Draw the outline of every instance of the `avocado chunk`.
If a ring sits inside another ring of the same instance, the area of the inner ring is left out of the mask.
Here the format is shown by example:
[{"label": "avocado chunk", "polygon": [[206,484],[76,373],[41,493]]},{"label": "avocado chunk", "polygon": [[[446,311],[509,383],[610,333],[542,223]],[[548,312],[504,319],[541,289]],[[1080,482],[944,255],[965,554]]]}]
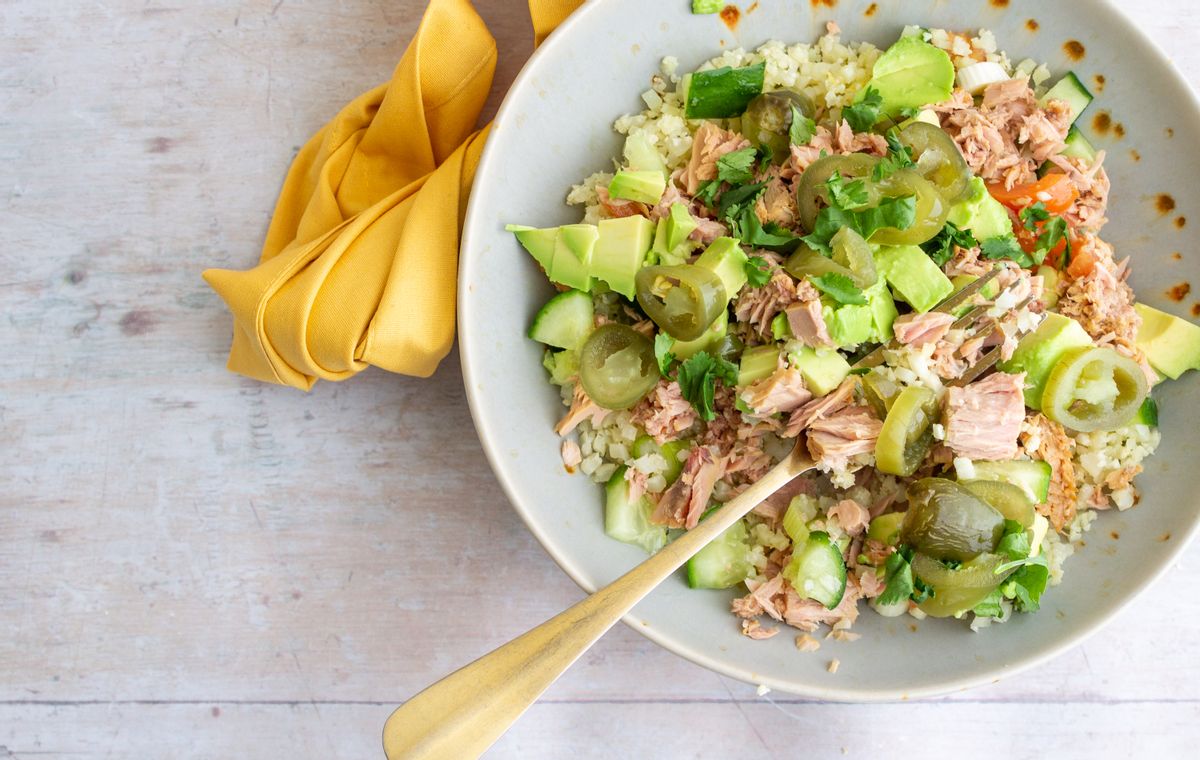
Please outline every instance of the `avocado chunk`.
[{"label": "avocado chunk", "polygon": [[559,228],[548,276],[553,281],[581,291],[590,291],[593,283],[591,275],[592,257],[599,234],[596,226],[588,224],[563,225]]},{"label": "avocado chunk", "polygon": [[1061,278],[1060,271],[1049,265],[1044,264],[1038,267],[1036,274],[1043,278],[1043,291],[1041,299],[1047,309],[1052,309],[1056,307],[1059,301],[1058,288],[1058,284]]},{"label": "avocado chunk", "polygon": [[728,333],[728,310],[724,310],[718,317],[700,337],[692,341],[676,341],[670,351],[680,360],[684,360],[702,351],[710,351],[725,338]]},{"label": "avocado chunk", "polygon": [[970,231],[978,241],[982,241],[996,237],[1008,236],[1013,234],[1012,220],[1005,207],[991,196],[981,178],[973,176],[970,182],[970,196],[951,207],[947,220],[953,223],[960,229]]},{"label": "avocado chunk", "polygon": [[884,343],[890,341],[893,336],[893,324],[899,314],[894,301],[885,281],[881,278],[876,284],[864,291],[872,314],[873,334],[871,338],[874,342]]},{"label": "avocado chunk", "polygon": [[917,108],[947,100],[952,92],[955,76],[955,69],[948,53],[914,36],[901,38],[879,57],[874,66],[871,79],[867,87],[878,91],[882,99],[882,112],[893,117],[899,114],[902,109]]},{"label": "avocado chunk", "polygon": [[1136,344],[1146,355],[1151,365],[1155,370],[1172,379],[1176,379],[1189,369],[1200,369],[1200,327],[1188,321],[1137,302],[1134,307],[1143,320],[1136,339]]},{"label": "avocado chunk", "polygon": [[[976,281],[979,276],[963,274],[950,279],[954,289],[953,293],[957,293],[964,288]],[[979,295],[986,299],[994,299],[999,293],[999,288],[994,280],[985,284],[980,290]],[[976,307],[970,298],[965,302],[961,304],[953,310],[953,315],[957,318],[961,317]]]},{"label": "avocado chunk", "polygon": [[727,297],[733,299],[747,282],[745,268],[748,258],[735,239],[727,237],[715,239],[694,263],[698,266],[708,269],[716,274],[721,280],[725,287]]},{"label": "avocado chunk", "polygon": [[837,388],[850,372],[851,366],[838,351],[828,348],[815,349],[803,346],[800,350],[788,353],[791,363],[801,374],[808,389],[816,396],[823,396]]},{"label": "avocado chunk", "polygon": [[558,233],[558,228],[539,229],[527,226],[510,224],[505,227],[506,231],[512,232],[520,243],[532,256],[546,272],[550,271],[556,240]]},{"label": "avocado chunk", "polygon": [[895,298],[906,302],[917,312],[926,312],[953,293],[954,287],[949,279],[921,248],[915,245],[900,246],[879,246],[875,253],[877,268],[890,286]]},{"label": "avocado chunk", "polygon": [[774,373],[778,366],[780,351],[775,345],[764,345],[746,349],[743,353],[740,362],[737,387],[745,387]]},{"label": "avocado chunk", "polygon": [[874,313],[869,303],[861,305],[851,304],[836,306],[825,301],[821,311],[831,339],[836,346],[841,347],[854,346],[871,340],[875,333]]},{"label": "avocado chunk", "polygon": [[699,225],[683,203],[676,203],[671,206],[669,214],[658,221],[654,238],[653,250],[658,256],[660,262],[667,265],[676,265],[684,263],[696,244],[688,238],[691,233]]},{"label": "avocado chunk", "polygon": [[628,200],[650,204],[657,204],[666,189],[666,179],[661,171],[656,170],[642,171],[618,171],[609,184],[608,191],[611,198]]},{"label": "avocado chunk", "polygon": [[1055,313],[1049,313],[1035,331],[1027,335],[1020,341],[1011,358],[998,364],[998,370],[1012,374],[1025,372],[1025,401],[1027,406],[1034,409],[1041,409],[1041,402],[1046,383],[1053,368],[1068,350],[1093,346],[1092,339],[1080,324],[1071,318]]},{"label": "avocado chunk", "polygon": [[666,178],[668,174],[666,166],[660,154],[650,142],[643,132],[633,132],[626,139],[623,151],[623,155],[631,171],[660,171]]},{"label": "avocado chunk", "polygon": [[631,300],[635,297],[635,275],[642,266],[649,251],[655,225],[642,215],[626,217],[602,220],[598,225],[598,239],[592,254],[591,272],[594,277],[605,282],[616,292]]}]

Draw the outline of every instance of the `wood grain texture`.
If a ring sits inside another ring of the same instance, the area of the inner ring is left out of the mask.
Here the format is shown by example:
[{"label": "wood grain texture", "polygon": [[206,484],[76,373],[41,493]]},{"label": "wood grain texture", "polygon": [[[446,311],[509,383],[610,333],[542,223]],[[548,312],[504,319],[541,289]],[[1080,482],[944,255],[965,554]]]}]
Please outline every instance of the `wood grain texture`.
[{"label": "wood grain texture", "polygon": [[[453,356],[430,382],[370,372],[346,384],[319,384],[311,394],[249,382],[223,370],[231,319],[198,275],[207,266],[244,267],[256,258],[281,178],[296,148],[348,98],[386,78],[419,20],[421,0],[255,1],[53,3],[9,0],[0,4],[0,218],[6,245],[0,248],[0,445],[6,457],[0,481],[0,757],[340,758],[379,756],[382,720],[406,696],[566,607],[583,596],[524,530],[487,468],[466,410],[458,365]],[[1200,547],[1193,546],[1183,563],[1086,644],[1030,673],[944,700],[870,707],[818,704],[778,695],[768,704],[749,687],[693,666],[618,626],[584,657],[491,753],[496,757],[727,756],[750,747],[780,757],[800,742],[836,756],[923,749],[942,757],[968,742],[985,742],[1009,757],[1183,756],[1200,736],[1200,665],[1195,638],[1200,625]],[[1162,44],[1195,87],[1200,79],[1200,8],[1186,0],[1140,0],[1125,9]],[[521,0],[478,0],[503,51],[492,108],[532,46]]]}]

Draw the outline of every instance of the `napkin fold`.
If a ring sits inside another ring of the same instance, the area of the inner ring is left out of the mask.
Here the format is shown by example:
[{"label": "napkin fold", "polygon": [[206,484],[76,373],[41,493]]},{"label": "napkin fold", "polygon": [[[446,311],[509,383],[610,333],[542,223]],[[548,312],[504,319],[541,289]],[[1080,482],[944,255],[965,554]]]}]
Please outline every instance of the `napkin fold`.
[{"label": "napkin fold", "polygon": [[[249,377],[308,390],[318,379],[343,380],[372,365],[399,373],[427,378],[449,351],[454,333],[459,236],[470,187],[488,129],[474,130],[492,83],[497,55],[496,42],[468,0],[431,0],[416,34],[388,82],[352,100],[300,150],[284,182],[258,265],[247,271],[209,269],[202,275],[233,312],[235,327],[228,369]],[[537,45],[584,0],[528,0]]]}]

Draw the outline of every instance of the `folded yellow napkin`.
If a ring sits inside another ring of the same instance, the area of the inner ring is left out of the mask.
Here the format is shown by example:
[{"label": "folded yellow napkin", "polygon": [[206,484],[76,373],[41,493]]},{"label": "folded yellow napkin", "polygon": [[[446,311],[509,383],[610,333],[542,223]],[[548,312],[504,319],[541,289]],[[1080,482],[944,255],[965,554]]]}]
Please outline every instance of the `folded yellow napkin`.
[{"label": "folded yellow napkin", "polygon": [[[354,99],[301,149],[286,178],[258,265],[247,271],[209,269],[203,277],[227,303],[236,321],[228,369],[260,380],[310,389],[317,379],[342,380],[372,365],[395,372],[425,377],[433,373],[453,342],[459,234],[468,194],[487,130],[474,131],[492,82],[497,54],[495,41],[468,0],[431,0],[420,26],[389,82]],[[528,0],[538,44],[583,0]]]}]

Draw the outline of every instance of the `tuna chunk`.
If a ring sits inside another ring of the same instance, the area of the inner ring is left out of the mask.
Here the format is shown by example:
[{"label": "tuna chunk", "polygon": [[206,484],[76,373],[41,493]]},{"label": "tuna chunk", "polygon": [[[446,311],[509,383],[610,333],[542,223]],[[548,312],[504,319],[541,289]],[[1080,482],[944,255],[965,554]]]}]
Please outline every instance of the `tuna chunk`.
[{"label": "tuna chunk", "polygon": [[695,133],[690,160],[681,178],[687,194],[695,196],[703,182],[717,178],[717,160],[727,154],[750,146],[749,141],[737,134],[722,129],[712,122],[704,121]]},{"label": "tuna chunk", "polygon": [[714,458],[713,453],[705,446],[695,446],[691,451],[679,477],[662,495],[651,518],[652,522],[670,527],[691,529],[696,526],[707,507],[716,483],[724,474],[723,462]]},{"label": "tuna chunk", "polygon": [[1025,373],[1011,374],[997,372],[984,379],[963,387],[951,387],[946,394],[944,417],[945,442],[958,456],[980,460],[1010,460],[1018,455],[1017,441],[1025,414],[1023,391]]},{"label": "tuna chunk", "polygon": [[784,433],[785,437],[794,437],[811,426],[815,421],[843,408],[849,404],[852,398],[858,381],[858,377],[850,376],[841,385],[830,394],[810,401],[793,412]]},{"label": "tuna chunk", "polygon": [[750,385],[741,395],[742,400],[753,410],[756,416],[764,417],[783,412],[790,412],[811,399],[813,394],[806,388],[800,371],[790,367],[778,368],[772,375]]},{"label": "tuna chunk", "polygon": [[833,346],[833,343],[823,316],[822,306],[816,289],[806,280],[801,280],[796,287],[796,295],[801,300],[787,306],[784,310],[792,333],[807,346],[814,348]]},{"label": "tuna chunk", "polygon": [[661,444],[678,439],[696,423],[697,417],[691,404],[682,397],[680,386],[675,381],[663,379],[632,411],[633,422],[642,427],[657,443]]},{"label": "tuna chunk", "polygon": [[847,534],[854,536],[861,535],[868,527],[870,520],[870,512],[852,499],[844,499],[827,511],[828,516],[834,518]]},{"label": "tuna chunk", "polygon": [[580,384],[575,384],[573,391],[573,397],[571,405],[568,411],[555,427],[555,431],[559,436],[564,436],[571,432],[584,420],[589,420],[594,424],[599,424],[609,414],[609,410],[602,408],[591,400]]},{"label": "tuna chunk", "polygon": [[771,335],[771,323],[776,315],[798,300],[796,283],[783,269],[776,269],[771,278],[765,285],[756,288],[748,287],[741,290],[734,304],[735,316],[739,321],[747,322],[754,327],[759,334],[765,337]]},{"label": "tuna chunk", "polygon": [[807,446],[814,460],[823,470],[836,471],[845,469],[853,457],[873,452],[883,424],[868,407],[855,405],[846,407],[812,422],[808,429]]},{"label": "tuna chunk", "polygon": [[942,312],[929,312],[907,314],[896,319],[893,325],[894,334],[897,341],[904,345],[919,346],[938,341],[946,335],[955,320],[953,315]]},{"label": "tuna chunk", "polygon": [[1037,511],[1048,519],[1053,528],[1061,533],[1076,514],[1078,495],[1074,464],[1074,453],[1075,443],[1062,426],[1035,412],[1030,415],[1021,441],[1030,456],[1051,465],[1052,475],[1047,502],[1037,506]]}]

